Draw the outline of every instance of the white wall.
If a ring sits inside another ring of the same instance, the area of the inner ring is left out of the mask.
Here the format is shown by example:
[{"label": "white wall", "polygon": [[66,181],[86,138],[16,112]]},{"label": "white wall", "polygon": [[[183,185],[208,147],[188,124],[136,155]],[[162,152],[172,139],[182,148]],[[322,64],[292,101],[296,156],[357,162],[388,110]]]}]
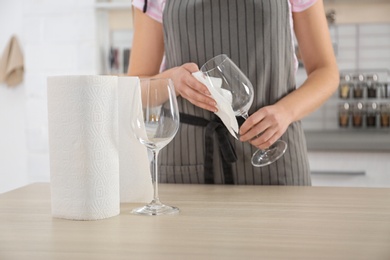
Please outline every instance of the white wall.
[{"label": "white wall", "polygon": [[[26,127],[26,120],[25,109],[26,105],[25,84],[24,83],[14,88],[10,88],[4,84],[0,84],[0,192],[18,187],[28,182],[27,167],[27,158],[26,135],[25,131]],[[22,8],[23,0],[2,0],[0,4],[0,51],[1,55],[10,38],[13,34],[17,35],[22,46],[24,42],[23,31],[23,17]]]},{"label": "white wall", "polygon": [[46,85],[46,76],[65,74],[96,74],[98,70],[98,52],[96,36],[96,28],[94,0],[1,0],[0,5],[0,48],[3,49],[6,41],[13,32],[20,37],[25,56],[25,82],[16,89],[8,89],[2,86],[0,88],[0,193],[31,182],[49,181],[49,169]]},{"label": "white wall", "polygon": [[[46,76],[60,74],[97,74],[99,70],[99,51],[96,33],[96,28],[94,0],[0,0],[0,52],[4,48],[11,35],[15,34],[19,37],[25,56],[25,79],[24,83],[15,88],[8,88],[4,85],[0,85],[0,193],[32,182],[49,180],[49,161],[47,132],[46,85]],[[330,156],[320,153],[311,153],[310,158],[314,170],[322,170],[327,163],[326,159]],[[343,6],[335,8],[339,13],[339,21],[352,21],[353,17],[348,17],[349,12],[344,12]],[[364,159],[364,154],[351,156],[355,158]],[[308,119],[306,123],[316,120],[315,116]],[[309,126],[317,130],[318,124]],[[325,116],[329,113],[319,112],[321,116]],[[387,154],[379,158],[388,159]],[[117,18],[123,17],[117,14],[113,16]],[[348,155],[338,154],[343,157]],[[111,19],[110,23],[115,24]]]}]

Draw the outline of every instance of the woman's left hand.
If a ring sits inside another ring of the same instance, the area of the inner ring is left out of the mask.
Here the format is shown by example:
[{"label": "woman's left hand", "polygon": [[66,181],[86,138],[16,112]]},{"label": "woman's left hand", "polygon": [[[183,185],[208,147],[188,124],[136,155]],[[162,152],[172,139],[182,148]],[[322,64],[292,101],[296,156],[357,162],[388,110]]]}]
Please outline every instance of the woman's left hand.
[{"label": "woman's left hand", "polygon": [[282,107],[276,104],[272,105],[263,107],[250,116],[243,124],[240,129],[240,141],[244,142],[248,141],[254,146],[260,149],[265,149],[269,147],[281,137],[291,122],[291,120],[288,111]]}]

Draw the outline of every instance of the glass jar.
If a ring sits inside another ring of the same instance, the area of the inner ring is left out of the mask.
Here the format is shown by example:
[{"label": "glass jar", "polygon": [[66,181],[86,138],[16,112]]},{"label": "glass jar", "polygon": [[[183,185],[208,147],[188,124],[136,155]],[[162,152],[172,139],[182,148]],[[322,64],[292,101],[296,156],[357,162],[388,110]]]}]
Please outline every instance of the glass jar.
[{"label": "glass jar", "polygon": [[353,127],[360,128],[363,126],[363,120],[364,110],[363,103],[359,102],[358,102],[353,105],[352,116],[352,123]]},{"label": "glass jar", "polygon": [[347,128],[349,126],[350,116],[350,107],[349,103],[344,103],[339,105],[338,114],[339,112],[339,126],[343,128]]},{"label": "glass jar", "polygon": [[387,81],[386,83],[381,84],[380,88],[381,90],[381,98],[390,98],[390,85]]},{"label": "glass jar", "polygon": [[374,102],[366,104],[366,126],[369,128],[376,127],[377,118],[378,110],[378,104]]},{"label": "glass jar", "polygon": [[390,125],[390,103],[385,103],[380,105],[380,124],[382,128],[389,127]]},{"label": "glass jar", "polygon": [[343,99],[348,99],[350,96],[351,89],[353,88],[353,84],[351,80],[351,76],[350,75],[346,75],[342,77],[341,77],[339,89],[339,97]]},{"label": "glass jar", "polygon": [[364,90],[366,89],[366,85],[365,78],[363,74],[359,74],[357,83],[354,85],[353,92],[353,97],[356,99],[362,99],[364,95]]},{"label": "glass jar", "polygon": [[377,89],[379,88],[378,77],[376,74],[374,74],[370,76],[367,76],[367,98],[376,98],[377,96]]}]

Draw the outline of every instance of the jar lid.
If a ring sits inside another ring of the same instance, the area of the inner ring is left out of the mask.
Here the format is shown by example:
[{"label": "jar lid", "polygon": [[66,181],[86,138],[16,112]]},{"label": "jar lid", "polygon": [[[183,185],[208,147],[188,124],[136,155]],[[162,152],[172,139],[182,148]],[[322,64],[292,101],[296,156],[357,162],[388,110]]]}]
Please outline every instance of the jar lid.
[{"label": "jar lid", "polygon": [[371,102],[366,104],[366,108],[369,110],[377,110],[378,108],[378,104],[375,102]]},{"label": "jar lid", "polygon": [[390,109],[390,103],[382,103],[381,105],[380,103],[380,108],[383,109]]},{"label": "jar lid", "polygon": [[344,75],[344,79],[347,83],[348,82],[351,80],[351,76],[347,74],[348,75]]},{"label": "jar lid", "polygon": [[340,109],[347,110],[351,109],[350,108],[350,104],[348,103],[343,103],[339,105]]},{"label": "jar lid", "polygon": [[364,107],[362,102],[358,102],[353,104],[353,109],[356,110],[363,110]]},{"label": "jar lid", "polygon": [[379,79],[377,74],[370,74],[372,75],[367,75],[367,80],[371,81],[375,81],[375,82],[379,80],[377,79]]}]

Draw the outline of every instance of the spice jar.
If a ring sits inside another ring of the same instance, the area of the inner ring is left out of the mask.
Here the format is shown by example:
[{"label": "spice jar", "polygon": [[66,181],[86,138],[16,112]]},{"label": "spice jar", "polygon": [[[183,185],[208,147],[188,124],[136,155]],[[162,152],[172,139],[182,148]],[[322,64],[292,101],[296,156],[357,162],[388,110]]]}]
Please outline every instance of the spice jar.
[{"label": "spice jar", "polygon": [[344,128],[349,126],[350,111],[350,107],[349,103],[344,103],[339,105],[339,111],[338,109],[339,115],[339,126]]},{"label": "spice jar", "polygon": [[380,123],[381,127],[389,127],[390,125],[390,103],[385,103],[380,105]]},{"label": "spice jar", "polygon": [[350,96],[350,92],[353,86],[352,82],[351,81],[351,77],[350,75],[346,75],[342,77],[340,81],[339,92],[339,94],[340,98],[344,99],[348,99]]},{"label": "spice jar", "polygon": [[355,85],[353,91],[353,96],[355,99],[359,99],[363,98],[364,89],[366,88],[366,84],[364,75],[363,74],[359,74],[358,79],[358,81]]},{"label": "spice jar", "polygon": [[353,105],[352,118],[352,123],[354,127],[358,128],[362,127],[363,123],[364,108],[362,103],[360,102],[358,102]]},{"label": "spice jar", "polygon": [[380,94],[382,98],[390,98],[390,84],[388,83],[383,83],[380,88],[381,90],[381,94]]},{"label": "spice jar", "polygon": [[377,117],[378,107],[377,103],[373,102],[372,103],[368,103],[366,109],[366,126],[369,127],[376,127],[376,119]]},{"label": "spice jar", "polygon": [[367,79],[367,98],[376,98],[377,96],[377,89],[379,88],[378,77],[375,73],[374,75],[368,76]]}]

